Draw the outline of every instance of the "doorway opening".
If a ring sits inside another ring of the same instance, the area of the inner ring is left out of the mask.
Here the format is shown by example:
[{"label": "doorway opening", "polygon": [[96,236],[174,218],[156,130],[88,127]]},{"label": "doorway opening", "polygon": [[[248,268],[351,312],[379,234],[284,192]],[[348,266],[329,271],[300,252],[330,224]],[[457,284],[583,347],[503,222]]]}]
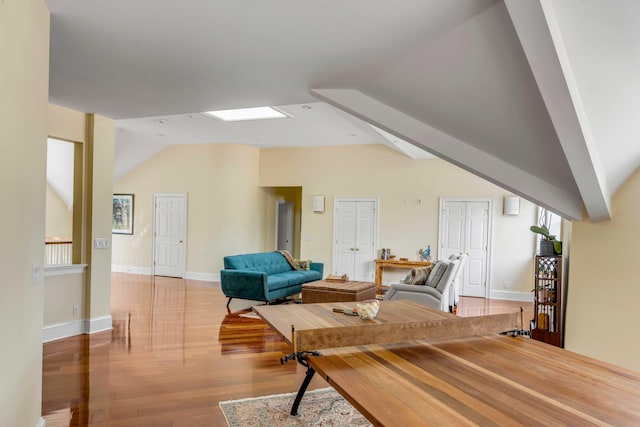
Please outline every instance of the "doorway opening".
[{"label": "doorway opening", "polygon": [[301,227],[302,205],[302,187],[265,187],[264,190],[267,196],[267,224],[268,224],[265,247],[275,250],[287,250],[295,258],[299,259],[301,256]]},{"label": "doorway opening", "polygon": [[63,265],[80,264],[82,260],[81,242],[82,218],[82,186],[83,144],[48,137],[47,144],[47,175],[45,229],[45,243],[46,265]]},{"label": "doorway opening", "polygon": [[293,254],[294,217],[294,203],[290,201],[278,200],[276,206],[276,250],[285,250]]}]

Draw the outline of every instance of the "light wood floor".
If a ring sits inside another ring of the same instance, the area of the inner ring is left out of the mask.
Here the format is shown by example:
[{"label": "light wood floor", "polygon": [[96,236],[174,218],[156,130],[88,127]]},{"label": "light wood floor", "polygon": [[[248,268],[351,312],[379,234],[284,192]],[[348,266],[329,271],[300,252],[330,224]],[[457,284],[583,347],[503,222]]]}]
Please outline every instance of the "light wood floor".
[{"label": "light wood floor", "polygon": [[[112,277],[112,301],[113,331],[75,337],[43,344],[43,395],[42,412],[49,426],[171,427],[176,426],[227,426],[218,405],[219,401],[296,391],[304,376],[304,368],[293,361],[281,366],[280,358],[290,350],[262,321],[241,316],[251,306],[246,302],[234,300],[229,314],[218,283],[114,273]],[[532,317],[533,307],[528,303],[470,298],[462,298],[458,311],[461,316],[501,313],[525,307],[525,323]],[[327,387],[326,383],[316,375],[310,388]]]}]

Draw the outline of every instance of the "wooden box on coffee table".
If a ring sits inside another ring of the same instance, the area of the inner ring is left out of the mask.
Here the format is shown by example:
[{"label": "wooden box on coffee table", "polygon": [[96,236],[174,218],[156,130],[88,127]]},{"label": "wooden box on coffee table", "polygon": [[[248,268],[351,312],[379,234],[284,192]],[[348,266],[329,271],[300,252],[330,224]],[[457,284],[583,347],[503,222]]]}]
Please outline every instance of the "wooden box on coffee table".
[{"label": "wooden box on coffee table", "polygon": [[318,281],[310,282],[302,285],[302,303],[347,302],[368,300],[376,298],[376,288],[375,283],[354,281],[342,282],[320,280]]}]

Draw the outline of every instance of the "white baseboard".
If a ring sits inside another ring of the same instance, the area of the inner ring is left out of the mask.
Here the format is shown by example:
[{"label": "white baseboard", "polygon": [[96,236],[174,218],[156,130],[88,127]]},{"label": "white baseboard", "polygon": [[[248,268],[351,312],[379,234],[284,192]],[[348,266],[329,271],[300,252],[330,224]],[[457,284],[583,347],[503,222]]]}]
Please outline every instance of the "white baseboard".
[{"label": "white baseboard", "polygon": [[103,316],[89,319],[85,319],[85,333],[91,334],[108,330],[112,330],[112,318],[111,314],[106,316]]},{"label": "white baseboard", "polygon": [[89,319],[83,319],[67,322],[43,326],[43,336],[42,341],[43,343],[79,335],[84,334],[91,334],[112,329],[112,318],[110,315]]},{"label": "white baseboard", "polygon": [[220,274],[218,273],[211,273],[191,272],[186,272],[186,279],[195,280],[215,282],[220,281]]},{"label": "white baseboard", "polygon": [[123,265],[112,264],[111,269],[112,272],[118,272],[135,274],[144,275],[151,275],[151,268],[149,267]]},{"label": "white baseboard", "polygon": [[43,335],[42,339],[43,343],[78,335],[85,333],[85,319],[80,320],[76,320],[68,322],[43,326]]},{"label": "white baseboard", "polygon": [[530,292],[502,291],[504,290],[491,290],[490,297],[491,295],[491,299],[507,300],[527,302],[533,302],[533,294]]},{"label": "white baseboard", "polygon": [[45,277],[64,275],[79,274],[84,273],[86,268],[87,268],[87,264],[72,264],[70,265],[49,265],[44,267],[44,271]]},{"label": "white baseboard", "polygon": [[41,416],[36,425],[36,427],[46,427],[46,420],[42,417]]},{"label": "white baseboard", "polygon": [[[117,272],[134,274],[143,275],[151,275],[152,272],[150,267],[123,265],[112,264],[111,269],[112,272]],[[185,277],[186,279],[203,281],[216,282],[220,281],[220,273],[213,273],[193,272],[187,271]]]}]

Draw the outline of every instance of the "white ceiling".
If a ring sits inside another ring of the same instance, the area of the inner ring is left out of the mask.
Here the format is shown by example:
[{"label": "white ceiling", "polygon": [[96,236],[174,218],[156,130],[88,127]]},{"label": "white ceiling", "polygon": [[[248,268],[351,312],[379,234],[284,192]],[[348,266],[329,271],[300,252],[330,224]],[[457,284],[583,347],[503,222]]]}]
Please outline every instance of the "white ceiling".
[{"label": "white ceiling", "polygon": [[[51,48],[50,99],[52,103],[117,119],[116,148],[116,177],[122,176],[141,161],[171,143],[240,143],[263,147],[312,145],[385,143],[411,156],[419,155],[400,145],[399,137],[569,218],[581,218],[583,204],[592,219],[610,218],[610,197],[640,163],[640,146],[637,129],[640,94],[640,10],[634,0],[544,0],[540,1],[446,0],[388,0],[237,1],[83,0],[46,0],[51,10]],[[197,113],[201,111],[257,106],[276,105],[294,117],[248,123],[221,123]],[[374,124],[382,133],[364,123]]]},{"label": "white ceiling", "polygon": [[242,122],[223,122],[199,113],[194,113],[130,119],[121,119],[117,121],[115,164],[115,177],[118,179],[134,168],[143,160],[170,144],[223,143],[236,143],[265,148],[365,144],[384,144],[414,159],[434,157],[424,151],[391,135],[377,132],[365,122],[325,103],[316,101],[303,104],[277,106],[279,109],[288,114],[291,118]]}]

